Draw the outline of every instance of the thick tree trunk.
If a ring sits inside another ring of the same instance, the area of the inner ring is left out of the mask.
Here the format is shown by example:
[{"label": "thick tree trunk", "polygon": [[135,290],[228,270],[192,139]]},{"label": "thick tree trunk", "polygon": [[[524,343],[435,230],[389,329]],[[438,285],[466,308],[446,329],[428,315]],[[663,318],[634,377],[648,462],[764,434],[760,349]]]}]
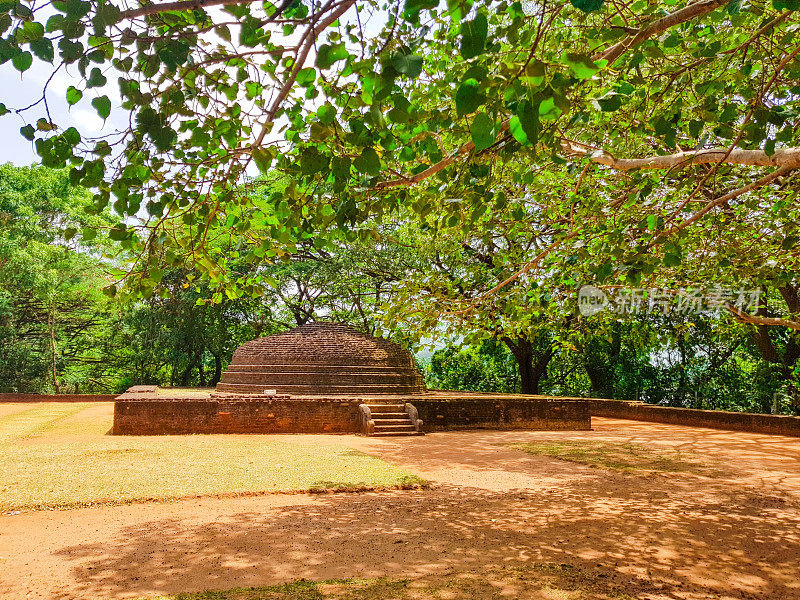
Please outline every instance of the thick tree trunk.
[{"label": "thick tree trunk", "polygon": [[614,395],[613,390],[613,383],[610,376],[608,368],[604,365],[599,365],[585,364],[585,369],[590,382],[592,396],[598,398],[613,399]]},{"label": "thick tree trunk", "polygon": [[553,349],[550,345],[545,352],[534,358],[534,349],[532,343],[524,337],[518,337],[514,339],[503,336],[502,340],[512,353],[516,361],[521,383],[521,394],[539,394],[541,381],[546,374],[548,364],[553,356]]},{"label": "thick tree trunk", "polygon": [[179,381],[179,385],[184,386],[188,386],[191,376],[192,371],[198,366],[200,354],[196,353],[192,356],[190,361],[185,369],[182,373]]},{"label": "thick tree trunk", "polygon": [[[800,392],[793,377],[794,369],[800,357],[800,342],[796,333],[790,332],[782,352],[778,349],[770,336],[770,332],[775,330],[774,326],[758,324],[753,327],[752,335],[756,346],[762,358],[766,361],[776,366],[776,373],[780,381],[786,385],[787,392],[791,399],[792,407],[796,413],[800,414]],[[778,289],[793,317],[800,309],[800,291],[797,286],[786,285]],[[764,319],[768,319],[769,309],[763,299],[758,311],[758,316]]]},{"label": "thick tree trunk", "polygon": [[48,310],[48,328],[50,340],[51,360],[51,373],[54,390],[56,394],[60,393],[60,386],[57,375],[57,347],[56,343],[54,318],[51,304]]},{"label": "thick tree trunk", "polygon": [[514,354],[520,376],[521,387],[520,387],[522,394],[539,394],[539,382],[534,376],[532,352],[527,351],[523,351]]},{"label": "thick tree trunk", "polygon": [[612,329],[612,340],[610,344],[595,337],[589,339],[584,347],[584,367],[590,381],[592,397],[613,399],[615,395],[615,367],[618,361],[621,350],[621,335],[618,327]]},{"label": "thick tree trunk", "polygon": [[215,386],[221,380],[222,370],[222,359],[220,355],[214,355],[215,364],[215,368],[213,377],[210,383],[211,386]]}]

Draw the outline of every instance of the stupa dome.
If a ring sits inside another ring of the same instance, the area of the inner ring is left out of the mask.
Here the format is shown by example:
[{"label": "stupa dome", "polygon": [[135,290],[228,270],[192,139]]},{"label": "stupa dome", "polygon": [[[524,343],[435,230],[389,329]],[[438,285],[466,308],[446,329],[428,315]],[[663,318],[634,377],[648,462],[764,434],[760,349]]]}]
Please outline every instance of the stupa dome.
[{"label": "stupa dome", "polygon": [[410,394],[423,392],[425,388],[422,376],[416,367],[410,352],[396,343],[364,334],[346,325],[319,322],[307,324],[285,332],[261,338],[245,343],[234,353],[232,361],[216,387],[217,392],[229,394],[262,394],[269,388],[281,395],[335,395],[358,396],[368,394]]}]

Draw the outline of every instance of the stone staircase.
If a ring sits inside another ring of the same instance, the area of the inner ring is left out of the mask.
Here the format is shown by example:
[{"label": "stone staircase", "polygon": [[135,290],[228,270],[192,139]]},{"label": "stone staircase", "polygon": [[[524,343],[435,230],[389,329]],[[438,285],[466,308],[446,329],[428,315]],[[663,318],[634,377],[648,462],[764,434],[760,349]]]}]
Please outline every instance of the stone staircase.
[{"label": "stone staircase", "polygon": [[398,436],[411,436],[424,435],[421,430],[422,422],[417,416],[417,411],[410,403],[400,404],[363,404],[359,406],[361,417],[361,428],[363,433],[369,436],[379,437]]}]

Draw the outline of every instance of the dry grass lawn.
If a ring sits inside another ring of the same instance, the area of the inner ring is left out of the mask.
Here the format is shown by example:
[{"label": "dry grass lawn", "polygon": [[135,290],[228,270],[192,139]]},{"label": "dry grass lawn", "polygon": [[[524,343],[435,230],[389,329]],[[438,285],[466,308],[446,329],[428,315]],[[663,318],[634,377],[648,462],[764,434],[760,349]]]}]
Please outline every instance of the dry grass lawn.
[{"label": "dry grass lawn", "polygon": [[580,440],[567,440],[561,441],[549,440],[547,441],[512,444],[511,446],[530,454],[545,456],[598,468],[604,468],[627,472],[640,471],[653,471],[671,473],[688,473],[710,477],[722,475],[722,471],[695,458],[683,454],[676,450],[654,449],[632,443]]},{"label": "dry grass lawn", "polygon": [[527,568],[509,568],[470,573],[456,573],[411,579],[350,579],[315,582],[306,580],[267,587],[249,588],[160,596],[146,600],[411,600],[484,600],[513,598],[523,600],[627,600],[634,600],[611,582],[589,575],[566,565],[539,563]]},{"label": "dry grass lawn", "polygon": [[285,491],[307,491],[393,488],[418,486],[424,482],[385,462],[347,447],[329,443],[289,443],[273,436],[243,435],[113,436],[107,434],[111,426],[109,405],[102,403],[46,403],[6,409],[0,414],[0,512],[84,506],[100,503],[121,503],[212,495],[230,495]]}]

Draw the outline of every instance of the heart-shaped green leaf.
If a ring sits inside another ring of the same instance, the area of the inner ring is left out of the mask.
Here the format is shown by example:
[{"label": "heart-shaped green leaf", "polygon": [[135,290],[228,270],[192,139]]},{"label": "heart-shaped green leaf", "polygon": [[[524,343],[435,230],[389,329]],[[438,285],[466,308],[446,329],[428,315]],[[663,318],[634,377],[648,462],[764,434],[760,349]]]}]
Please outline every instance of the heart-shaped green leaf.
[{"label": "heart-shaped green leaf", "polygon": [[316,66],[322,69],[329,69],[336,61],[345,60],[350,56],[344,44],[340,43],[341,44],[332,45],[324,44],[319,48],[316,60]]},{"label": "heart-shaped green leaf", "polygon": [[481,12],[476,15],[475,19],[461,23],[461,40],[460,53],[464,59],[470,59],[483,53],[488,33],[488,21],[486,15]]},{"label": "heart-shaped green leaf", "polygon": [[74,105],[82,99],[83,93],[79,90],[73,86],[69,86],[69,87],[66,93],[66,97],[67,101],[70,106]]},{"label": "heart-shaped green leaf", "polygon": [[491,146],[495,142],[495,137],[493,133],[494,123],[492,119],[482,111],[476,115],[472,123],[471,132],[472,140],[475,145],[476,150],[481,151]]},{"label": "heart-shaped green leaf", "polygon": [[380,160],[374,149],[368,147],[363,149],[361,155],[354,160],[353,164],[359,172],[371,175],[377,175],[380,171]]},{"label": "heart-shaped green leaf", "polygon": [[33,58],[30,52],[25,51],[18,54],[12,58],[12,64],[18,71],[23,72],[31,67]]},{"label": "heart-shaped green leaf", "polygon": [[421,74],[423,65],[423,59],[421,56],[410,54],[395,53],[392,58],[392,63],[395,69],[400,73],[408,75],[412,79],[416,78]]},{"label": "heart-shaped green leaf", "polygon": [[459,87],[456,92],[455,101],[457,114],[459,118],[472,113],[485,102],[485,96],[480,93],[480,87],[478,81],[474,79],[466,79]]},{"label": "heart-shaped green leaf", "polygon": [[603,0],[570,0],[571,4],[576,8],[586,13],[597,11],[601,9],[603,5]]},{"label": "heart-shaped green leaf", "polygon": [[92,100],[91,104],[96,110],[100,117],[106,120],[110,114],[111,106],[111,102],[107,95],[103,95]]}]

